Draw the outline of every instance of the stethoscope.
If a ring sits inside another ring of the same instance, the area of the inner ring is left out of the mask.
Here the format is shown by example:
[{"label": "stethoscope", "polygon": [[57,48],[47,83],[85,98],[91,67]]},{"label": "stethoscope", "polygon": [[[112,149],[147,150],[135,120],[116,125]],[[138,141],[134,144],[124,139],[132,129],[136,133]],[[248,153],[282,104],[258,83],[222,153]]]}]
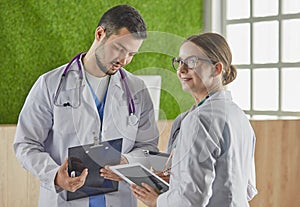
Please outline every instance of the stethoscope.
[{"label": "stethoscope", "polygon": [[[60,107],[67,107],[69,106],[73,108],[78,108],[81,104],[81,98],[82,94],[81,90],[83,78],[83,72],[80,60],[81,55],[86,53],[84,53],[83,52],[78,54],[69,62],[64,70],[62,75],[57,89],[54,98],[54,105]],[[64,80],[65,81],[71,66],[76,60],[76,62],[78,67],[79,79],[79,83],[78,92],[77,97],[78,95],[78,100],[77,104],[70,103],[72,102],[70,101],[66,101],[62,103],[58,103],[58,98],[62,88],[63,84]],[[127,94],[128,108],[129,112],[128,123],[133,126],[133,125],[137,124],[138,120],[137,116],[135,114],[136,111],[134,101],[128,85],[128,82],[124,71],[123,71],[120,67],[119,72],[121,76],[121,80],[124,84],[126,93]]]}]

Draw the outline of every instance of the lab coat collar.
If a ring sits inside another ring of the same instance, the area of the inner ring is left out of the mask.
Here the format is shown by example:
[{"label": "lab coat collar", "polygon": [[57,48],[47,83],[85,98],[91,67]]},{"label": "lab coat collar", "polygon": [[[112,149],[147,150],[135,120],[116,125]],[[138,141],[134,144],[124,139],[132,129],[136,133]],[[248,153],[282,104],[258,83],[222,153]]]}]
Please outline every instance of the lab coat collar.
[{"label": "lab coat collar", "polygon": [[[121,79],[121,75],[119,71],[117,71],[117,73],[113,75],[111,75],[110,85],[112,86],[116,86],[120,88],[122,88],[122,84],[121,81],[122,83]],[[127,72],[126,71],[124,68],[120,68],[125,72],[125,76],[127,76]]]},{"label": "lab coat collar", "polygon": [[209,99],[214,100],[225,99],[232,100],[231,92],[230,91],[225,89],[222,89],[218,91],[209,96],[208,101]]}]

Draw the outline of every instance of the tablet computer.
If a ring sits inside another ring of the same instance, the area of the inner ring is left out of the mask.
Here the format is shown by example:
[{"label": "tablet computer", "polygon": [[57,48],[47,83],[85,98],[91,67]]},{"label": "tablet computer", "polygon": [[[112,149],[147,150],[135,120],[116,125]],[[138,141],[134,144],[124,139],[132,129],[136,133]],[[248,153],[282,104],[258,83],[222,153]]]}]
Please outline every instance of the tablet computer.
[{"label": "tablet computer", "polygon": [[142,187],[141,183],[145,183],[156,189],[158,193],[162,193],[166,192],[169,188],[169,184],[155,174],[151,171],[142,165],[138,163],[133,163],[135,164],[129,164],[110,166],[110,169],[128,183],[131,184],[135,184]]}]

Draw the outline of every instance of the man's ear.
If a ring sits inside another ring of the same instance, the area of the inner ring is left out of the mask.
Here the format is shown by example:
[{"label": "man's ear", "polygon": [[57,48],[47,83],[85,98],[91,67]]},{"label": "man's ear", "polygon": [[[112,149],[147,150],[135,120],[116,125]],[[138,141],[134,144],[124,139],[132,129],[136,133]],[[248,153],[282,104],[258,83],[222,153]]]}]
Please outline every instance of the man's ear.
[{"label": "man's ear", "polygon": [[99,41],[105,37],[105,30],[102,26],[98,26],[95,31],[95,38],[98,42]]},{"label": "man's ear", "polygon": [[222,73],[223,67],[223,66],[222,62],[217,62],[214,66],[214,76],[216,76]]}]

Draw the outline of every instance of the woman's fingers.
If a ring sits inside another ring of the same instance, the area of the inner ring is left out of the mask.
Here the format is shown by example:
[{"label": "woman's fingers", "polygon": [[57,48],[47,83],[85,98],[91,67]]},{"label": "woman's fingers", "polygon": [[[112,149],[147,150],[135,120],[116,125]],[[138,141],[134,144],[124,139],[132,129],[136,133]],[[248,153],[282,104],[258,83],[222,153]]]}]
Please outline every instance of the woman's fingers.
[{"label": "woman's fingers", "polygon": [[152,188],[151,186],[145,183],[142,183],[142,185],[147,191],[153,195],[158,195],[157,189]]},{"label": "woman's fingers", "polygon": [[[135,197],[136,197],[140,200],[145,204],[148,206],[156,206],[156,203],[158,195],[153,188],[146,184],[141,184],[144,186],[142,187],[135,185],[131,185],[130,187]],[[145,187],[146,185],[147,189]]]},{"label": "woman's fingers", "polygon": [[147,195],[147,191],[146,189],[136,185],[131,185],[131,188],[136,195],[141,198],[141,197],[143,198]]}]

